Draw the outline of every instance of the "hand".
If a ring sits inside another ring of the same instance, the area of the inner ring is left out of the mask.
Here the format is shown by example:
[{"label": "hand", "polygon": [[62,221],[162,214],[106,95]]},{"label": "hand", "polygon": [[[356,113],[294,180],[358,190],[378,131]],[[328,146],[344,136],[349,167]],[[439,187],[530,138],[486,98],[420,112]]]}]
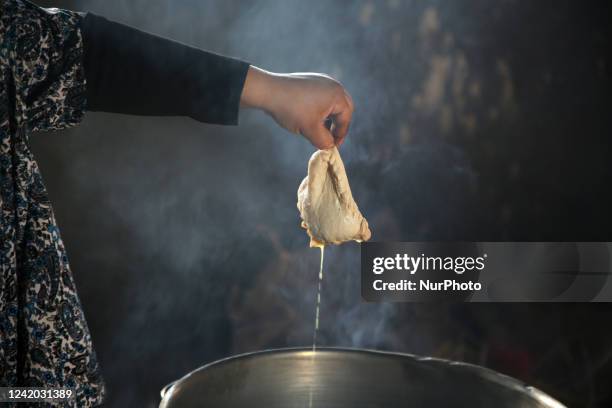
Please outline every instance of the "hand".
[{"label": "hand", "polygon": [[300,134],[310,141],[314,146],[320,149],[325,149],[341,145],[347,135],[353,111],[353,103],[351,97],[340,83],[325,75],[312,73],[300,73],[280,74],[272,73],[250,66],[241,97],[241,106],[261,109],[273,117],[278,124],[293,133]]}]

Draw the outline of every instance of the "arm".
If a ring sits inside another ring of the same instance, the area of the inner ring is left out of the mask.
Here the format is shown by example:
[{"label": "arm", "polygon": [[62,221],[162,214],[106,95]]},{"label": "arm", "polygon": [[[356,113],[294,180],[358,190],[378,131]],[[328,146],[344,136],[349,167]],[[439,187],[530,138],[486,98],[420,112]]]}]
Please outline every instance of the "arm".
[{"label": "arm", "polygon": [[[327,148],[341,144],[347,133],[353,108],[350,97],[339,83],[326,76],[317,74],[276,74],[259,69],[245,62],[204,51],[134,29],[89,13],[84,16],[82,25],[85,73],[87,80],[88,110],[147,115],[186,115],[203,122],[222,124],[237,124],[239,107],[260,109],[272,116],[279,125],[294,133],[301,134],[319,148]],[[333,122],[330,130],[324,125],[327,119]]]},{"label": "arm", "polygon": [[207,52],[147,33],[87,12],[81,24],[84,50],[83,60],[87,85],[87,110],[130,114],[160,116],[188,116],[202,122],[227,125],[237,123],[239,100],[249,63]]}]

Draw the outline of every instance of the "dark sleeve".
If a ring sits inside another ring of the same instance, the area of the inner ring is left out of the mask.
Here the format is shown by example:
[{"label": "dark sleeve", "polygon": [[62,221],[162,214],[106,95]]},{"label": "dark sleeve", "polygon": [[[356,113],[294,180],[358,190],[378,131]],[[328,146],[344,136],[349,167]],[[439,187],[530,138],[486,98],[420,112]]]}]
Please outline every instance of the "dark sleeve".
[{"label": "dark sleeve", "polygon": [[82,21],[82,31],[84,51],[84,65],[87,88],[87,110],[142,115],[169,116],[188,116],[202,122],[218,124],[237,124],[240,99],[249,63],[208,52],[150,34],[106,19],[87,12]]}]

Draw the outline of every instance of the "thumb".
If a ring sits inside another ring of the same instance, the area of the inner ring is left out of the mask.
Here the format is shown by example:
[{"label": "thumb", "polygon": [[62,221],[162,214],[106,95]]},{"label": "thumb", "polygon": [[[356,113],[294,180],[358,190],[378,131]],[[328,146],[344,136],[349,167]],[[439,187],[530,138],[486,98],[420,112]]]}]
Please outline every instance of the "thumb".
[{"label": "thumb", "polygon": [[303,136],[310,141],[313,145],[319,149],[327,149],[331,148],[335,146],[334,138],[331,132],[324,125],[324,123],[321,123],[311,128],[305,129],[302,133]]}]

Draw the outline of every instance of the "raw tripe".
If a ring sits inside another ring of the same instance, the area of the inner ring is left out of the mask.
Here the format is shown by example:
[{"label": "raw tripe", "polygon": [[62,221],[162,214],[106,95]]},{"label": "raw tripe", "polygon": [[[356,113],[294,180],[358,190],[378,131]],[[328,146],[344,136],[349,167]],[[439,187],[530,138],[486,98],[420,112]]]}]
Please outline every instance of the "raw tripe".
[{"label": "raw tripe", "polygon": [[310,159],[308,165],[308,174],[299,186],[297,204],[302,220],[302,225],[307,231],[311,239],[310,247],[320,247],[329,244],[340,244],[347,241],[354,240],[360,242],[370,240],[371,234],[367,221],[360,212],[353,198],[344,166],[338,150],[334,148],[316,151]]}]

